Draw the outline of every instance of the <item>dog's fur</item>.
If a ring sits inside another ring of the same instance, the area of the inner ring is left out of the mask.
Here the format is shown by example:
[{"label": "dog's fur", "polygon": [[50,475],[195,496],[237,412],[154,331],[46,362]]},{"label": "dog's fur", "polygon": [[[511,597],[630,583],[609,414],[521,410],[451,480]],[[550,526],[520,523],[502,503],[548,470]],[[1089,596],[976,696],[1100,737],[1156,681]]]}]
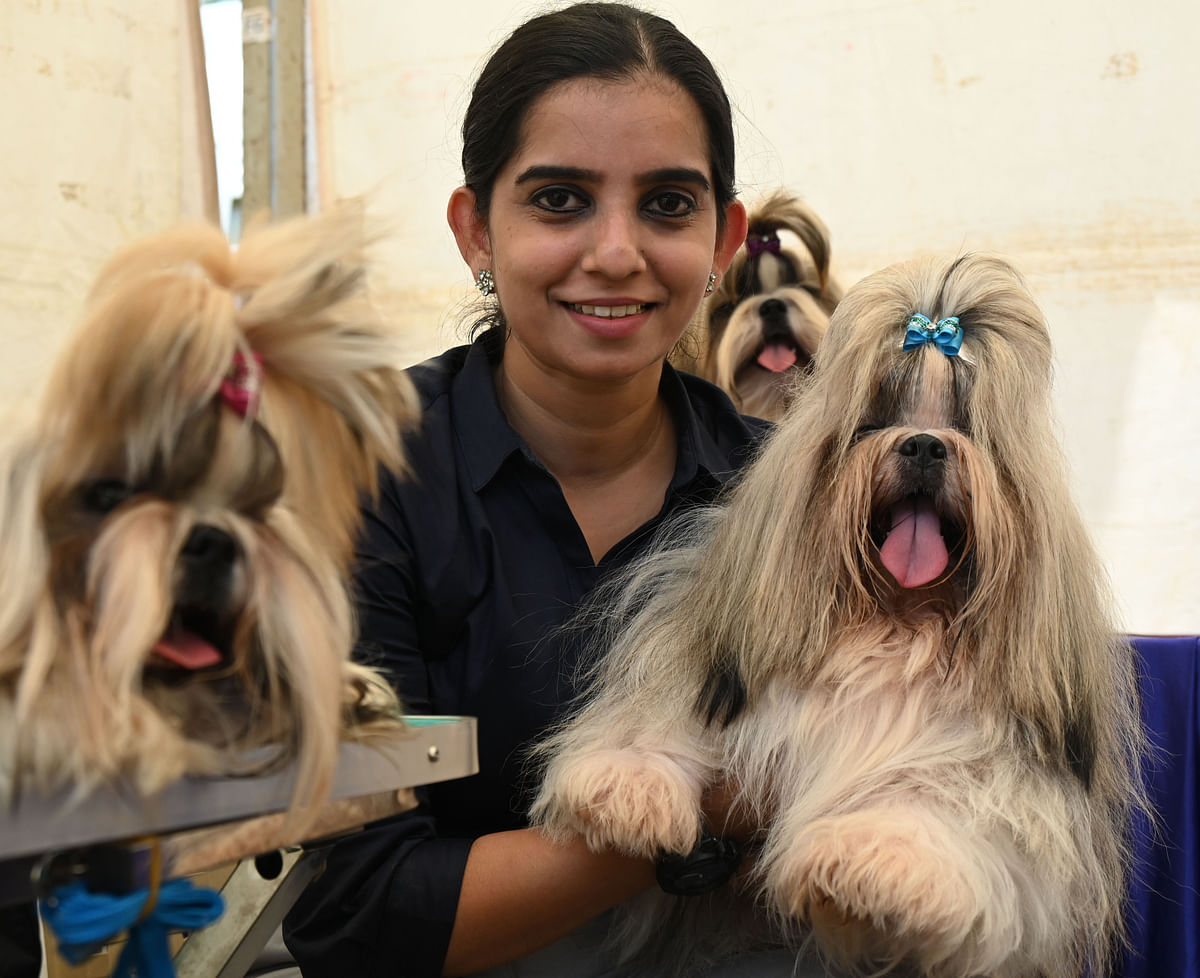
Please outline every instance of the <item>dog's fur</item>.
[{"label": "dog's fur", "polygon": [[[416,397],[400,365],[397,341],[374,315],[365,296],[365,224],[361,208],[348,204],[329,213],[250,230],[235,251],[215,227],[191,224],[133,244],[102,269],[77,332],[56,360],[33,425],[10,438],[0,480],[0,794],[74,786],[81,795],[100,782],[119,782],[150,794],[185,773],[233,774],[296,759],[296,805],[318,802],[331,782],[339,737],[395,710],[394,698],[374,673],[348,661],[355,629],[346,583],[363,491],[374,492],[380,466],[402,472],[401,431],[416,420]],[[244,413],[220,394],[236,362],[261,358],[260,386]]]},{"label": "dog's fur", "polygon": [[671,360],[675,365],[704,377],[723,388],[743,413],[776,421],[782,417],[798,378],[806,372],[842,292],[830,271],[831,245],[826,225],[806,204],[785,190],[777,190],[750,209],[747,239],[712,294],[706,298],[691,328]]},{"label": "dog's fur", "polygon": [[[590,846],[644,856],[691,850],[700,833],[702,791],[722,779],[738,787],[743,812],[762,822],[766,834],[746,880],[784,941],[809,935],[824,957],[852,973],[1057,978],[1101,973],[1122,934],[1122,902],[1129,866],[1127,820],[1143,802],[1139,773],[1144,741],[1138,713],[1132,651],[1117,635],[1104,573],[1070,494],[1051,418],[1051,347],[1044,319],[1017,273],[999,258],[970,256],[894,266],[858,284],[841,302],[799,398],[725,505],[695,515],[664,548],[637,567],[596,617],[605,653],[589,700],[542,748],[546,776],[533,815],[556,839],[582,834]],[[936,578],[902,587],[880,558],[884,538],[901,517],[929,520],[935,509],[948,553]],[[711,916],[693,930],[641,917],[643,944],[674,932],[682,943],[663,956],[683,973],[729,909],[722,893],[669,912]],[[966,336],[957,358],[929,346],[902,352],[905,323],[911,314],[959,317]],[[747,939],[725,926],[725,952]]]}]

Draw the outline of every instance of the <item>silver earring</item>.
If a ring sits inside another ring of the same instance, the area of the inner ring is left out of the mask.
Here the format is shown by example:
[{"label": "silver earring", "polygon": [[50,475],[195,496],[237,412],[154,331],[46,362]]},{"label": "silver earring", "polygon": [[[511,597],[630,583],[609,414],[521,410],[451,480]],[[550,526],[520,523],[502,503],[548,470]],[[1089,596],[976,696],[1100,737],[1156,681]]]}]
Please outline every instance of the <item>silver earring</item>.
[{"label": "silver earring", "polygon": [[714,272],[710,272],[710,274],[707,286],[705,290],[705,295],[713,294],[718,278],[717,274]]},{"label": "silver earring", "polygon": [[491,296],[496,291],[494,277],[490,269],[483,269],[478,274],[475,285],[479,292],[485,297]]}]

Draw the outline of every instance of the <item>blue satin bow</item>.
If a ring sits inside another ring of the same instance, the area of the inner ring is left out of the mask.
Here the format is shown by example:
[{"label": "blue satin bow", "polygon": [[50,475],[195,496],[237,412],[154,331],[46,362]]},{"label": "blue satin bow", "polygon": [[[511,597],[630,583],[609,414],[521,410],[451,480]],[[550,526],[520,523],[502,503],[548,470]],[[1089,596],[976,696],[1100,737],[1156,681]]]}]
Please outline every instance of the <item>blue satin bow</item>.
[{"label": "blue satin bow", "polygon": [[934,343],[946,356],[957,356],[962,343],[964,334],[957,317],[952,316],[941,319],[935,324],[927,317],[918,313],[911,315],[907,322],[903,350],[910,351],[928,343]]}]

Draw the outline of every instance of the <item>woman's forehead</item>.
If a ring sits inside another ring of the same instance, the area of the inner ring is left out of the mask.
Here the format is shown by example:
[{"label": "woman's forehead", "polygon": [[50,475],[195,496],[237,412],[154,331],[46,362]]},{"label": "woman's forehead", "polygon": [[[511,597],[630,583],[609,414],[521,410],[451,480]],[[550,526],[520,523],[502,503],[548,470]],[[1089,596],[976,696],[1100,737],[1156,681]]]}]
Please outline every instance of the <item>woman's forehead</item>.
[{"label": "woman's forehead", "polygon": [[642,172],[668,168],[692,167],[711,179],[706,124],[694,99],[674,81],[653,75],[639,74],[627,79],[613,80],[590,77],[573,79],[556,84],[532,103],[522,125],[521,139],[508,168],[514,173],[539,165],[571,166],[603,172],[608,170]]}]

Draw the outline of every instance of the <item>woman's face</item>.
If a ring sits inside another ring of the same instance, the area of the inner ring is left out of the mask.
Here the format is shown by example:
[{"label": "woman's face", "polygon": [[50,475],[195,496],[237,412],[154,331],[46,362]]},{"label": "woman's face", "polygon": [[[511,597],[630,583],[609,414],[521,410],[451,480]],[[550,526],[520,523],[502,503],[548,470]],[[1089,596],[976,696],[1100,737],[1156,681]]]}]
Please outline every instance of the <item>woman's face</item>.
[{"label": "woman's face", "polygon": [[744,212],[739,204],[728,205],[724,229],[712,188],[705,123],[693,99],[672,81],[644,77],[619,81],[579,79],[557,85],[535,102],[525,120],[520,147],[496,179],[486,228],[480,229],[481,250],[472,267],[491,267],[510,332],[505,354],[506,372],[521,365],[582,380],[611,382],[652,370],[653,376],[697,309],[712,272],[722,273],[745,234]]}]

